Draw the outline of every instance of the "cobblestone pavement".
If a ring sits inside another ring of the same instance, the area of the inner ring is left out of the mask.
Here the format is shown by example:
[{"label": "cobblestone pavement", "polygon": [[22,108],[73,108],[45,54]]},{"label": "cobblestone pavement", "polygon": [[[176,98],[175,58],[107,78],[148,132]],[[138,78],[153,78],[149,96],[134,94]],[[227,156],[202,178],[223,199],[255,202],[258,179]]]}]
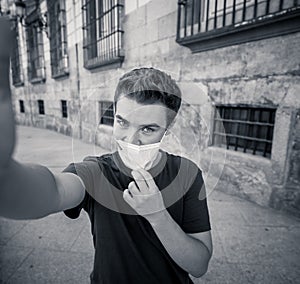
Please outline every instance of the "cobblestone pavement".
[{"label": "cobblestone pavement", "polygon": [[[300,269],[300,220],[271,209],[265,208],[236,197],[228,195],[215,190],[208,198],[211,219],[214,248],[214,252],[208,272],[201,279],[194,279],[195,283],[273,283],[299,283]],[[0,218],[0,283],[19,283],[23,284],[42,283],[89,283],[89,276],[93,263],[93,248],[89,222],[86,213],[82,212],[80,218],[72,220],[59,213],[37,220],[26,220],[19,221]],[[83,157],[94,154],[99,155],[106,152],[102,149],[74,139],[75,156],[72,155],[72,138],[46,130],[17,126],[18,140],[14,156],[18,161],[45,164],[54,172],[59,172],[73,160],[80,161]]]}]

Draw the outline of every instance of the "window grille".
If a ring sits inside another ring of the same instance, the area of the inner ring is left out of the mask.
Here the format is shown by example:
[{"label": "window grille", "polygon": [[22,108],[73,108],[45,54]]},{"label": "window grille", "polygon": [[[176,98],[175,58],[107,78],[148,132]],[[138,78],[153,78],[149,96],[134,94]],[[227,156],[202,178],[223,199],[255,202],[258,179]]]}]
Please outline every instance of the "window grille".
[{"label": "window grille", "polygon": [[[35,20],[28,22],[26,28],[27,40],[28,62],[28,72],[29,80],[33,83],[41,82],[45,81],[45,72],[44,57],[43,38],[42,31],[36,18],[33,17]],[[34,13],[38,13],[36,10]]]},{"label": "window grille", "polygon": [[112,102],[106,101],[100,101],[99,104],[100,123],[101,124],[109,125],[112,126],[114,121],[113,104]]},{"label": "window grille", "polygon": [[123,32],[121,23],[123,11],[123,4],[120,3],[120,0],[83,0],[83,4],[82,8],[83,12],[83,30],[84,42],[83,46],[84,52],[84,67],[89,69],[113,63],[122,62],[124,57],[122,46],[122,36]]},{"label": "window grille", "polygon": [[262,108],[242,106],[217,106],[216,109],[214,120],[213,145],[221,147],[225,147],[232,150],[245,152],[270,158],[271,154],[275,116],[276,109],[270,108]]},{"label": "window grille", "polygon": [[50,35],[50,47],[51,63],[51,67],[52,77],[55,78],[61,77],[69,74],[69,66],[67,46],[66,18],[65,0],[47,0],[48,14],[49,17],[48,20]]},{"label": "window grille", "polygon": [[25,113],[24,101],[23,100],[19,100],[20,113]]},{"label": "window grille", "polygon": [[[273,35],[283,34],[289,32],[299,31],[300,28],[299,21],[295,20],[299,17],[300,11],[300,5],[299,1],[287,0],[195,0],[179,0],[178,5],[177,34],[177,42],[183,45],[187,45],[194,51],[198,51],[207,50],[216,47],[248,41]],[[263,30],[267,24],[272,24],[272,28]],[[232,36],[240,31],[239,38]],[[260,28],[261,32],[254,31],[254,28]],[[284,25],[281,23],[287,23],[290,19],[289,25]],[[227,40],[221,40],[227,35]],[[201,42],[202,46],[197,43]],[[274,23],[278,23],[275,27]]]},{"label": "window grille", "polygon": [[39,114],[45,115],[43,114],[45,114],[44,105],[44,101],[42,100],[38,100],[38,104]]},{"label": "window grille", "polygon": [[67,109],[67,101],[65,100],[61,100],[62,117],[65,118],[69,117],[68,116]]},{"label": "window grille", "polygon": [[13,22],[12,20],[12,27],[15,34],[14,33],[13,42],[13,50],[11,58],[12,79],[12,82],[14,86],[20,86],[24,84],[23,71],[21,62],[20,47],[20,42],[18,25],[18,21],[14,20]]}]

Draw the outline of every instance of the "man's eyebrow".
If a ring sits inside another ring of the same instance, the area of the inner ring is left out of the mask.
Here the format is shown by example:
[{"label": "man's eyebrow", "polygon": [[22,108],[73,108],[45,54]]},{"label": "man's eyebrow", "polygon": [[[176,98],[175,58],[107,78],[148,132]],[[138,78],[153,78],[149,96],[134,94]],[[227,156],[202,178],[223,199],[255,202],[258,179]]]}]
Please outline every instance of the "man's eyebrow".
[{"label": "man's eyebrow", "polygon": [[121,116],[117,114],[116,117],[116,118],[126,121],[124,122],[129,122]]},{"label": "man's eyebrow", "polygon": [[154,123],[150,124],[144,124],[139,126],[144,127],[146,126],[149,127],[153,127],[160,128],[160,126],[158,124]]},{"label": "man's eyebrow", "polygon": [[[161,127],[157,124],[155,123],[151,123],[149,124],[143,124],[139,126],[142,127],[146,127],[144,126],[151,127],[159,128]],[[127,123],[129,122],[120,115],[118,113],[116,116],[117,119],[120,119],[126,122]]]}]

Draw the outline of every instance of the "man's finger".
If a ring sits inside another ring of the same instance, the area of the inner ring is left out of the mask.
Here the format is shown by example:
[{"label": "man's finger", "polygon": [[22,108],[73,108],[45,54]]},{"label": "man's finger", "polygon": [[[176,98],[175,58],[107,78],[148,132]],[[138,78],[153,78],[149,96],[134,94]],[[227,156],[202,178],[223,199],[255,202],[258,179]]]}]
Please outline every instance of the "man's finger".
[{"label": "man's finger", "polygon": [[138,171],[143,177],[145,181],[148,185],[148,188],[154,189],[158,189],[156,190],[159,191],[153,178],[149,172],[143,169],[139,169]]},{"label": "man's finger", "polygon": [[148,191],[148,185],[143,176],[137,171],[132,171],[132,175],[138,187],[142,193],[147,193]]},{"label": "man's finger", "polygon": [[129,190],[127,189],[125,189],[123,193],[123,198],[129,205],[133,202],[133,198]]},{"label": "man's finger", "polygon": [[132,195],[140,195],[140,193],[141,193],[139,189],[136,185],[134,181],[133,181],[129,183],[128,188],[128,189]]}]

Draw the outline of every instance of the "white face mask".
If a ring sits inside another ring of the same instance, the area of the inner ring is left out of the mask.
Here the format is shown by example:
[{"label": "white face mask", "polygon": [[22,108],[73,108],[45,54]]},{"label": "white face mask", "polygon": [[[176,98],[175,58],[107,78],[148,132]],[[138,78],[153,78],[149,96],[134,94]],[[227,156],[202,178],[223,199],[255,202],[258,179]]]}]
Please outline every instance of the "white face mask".
[{"label": "white face mask", "polygon": [[149,170],[154,164],[158,156],[161,142],[156,143],[152,144],[142,145],[141,146],[133,144],[120,140],[116,140],[118,145],[117,149],[120,156],[124,164],[129,168],[133,170],[141,169]]}]

